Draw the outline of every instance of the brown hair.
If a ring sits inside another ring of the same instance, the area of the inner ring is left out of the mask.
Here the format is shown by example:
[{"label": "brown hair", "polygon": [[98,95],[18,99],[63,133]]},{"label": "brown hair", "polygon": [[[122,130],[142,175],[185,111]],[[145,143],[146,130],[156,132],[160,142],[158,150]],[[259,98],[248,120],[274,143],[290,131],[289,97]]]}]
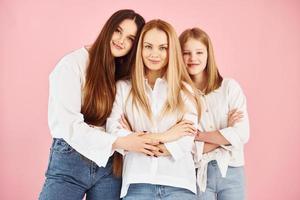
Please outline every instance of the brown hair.
[{"label": "brown hair", "polygon": [[198,28],[191,28],[193,29],[188,29],[183,32],[180,36],[179,38],[181,46],[181,48],[183,48],[185,43],[191,38],[198,40],[204,44],[206,46],[208,54],[207,60],[207,64],[205,70],[207,77],[206,88],[204,92],[207,94],[216,89],[220,87],[221,84],[223,79],[218,70],[215,59],[214,54],[212,43],[207,33],[202,30]]},{"label": "brown hair", "polygon": [[[105,24],[96,40],[93,44],[89,51],[89,63],[86,72],[86,81],[83,90],[83,104],[80,112],[84,115],[84,121],[89,124],[97,126],[101,126],[105,125],[107,117],[110,115],[116,92],[116,81],[127,77],[130,73],[130,68],[134,59],[137,43],[137,39],[139,36],[141,30],[145,23],[143,17],[131,10],[119,10],[112,15]],[[137,26],[137,32],[136,39],[133,44],[132,48],[128,54],[119,58],[114,58],[111,52],[110,43],[113,33],[121,22],[126,19],[130,19],[134,20]],[[121,156],[116,156],[120,158],[114,159],[114,165],[113,170],[115,175],[120,175],[122,167]]]}]

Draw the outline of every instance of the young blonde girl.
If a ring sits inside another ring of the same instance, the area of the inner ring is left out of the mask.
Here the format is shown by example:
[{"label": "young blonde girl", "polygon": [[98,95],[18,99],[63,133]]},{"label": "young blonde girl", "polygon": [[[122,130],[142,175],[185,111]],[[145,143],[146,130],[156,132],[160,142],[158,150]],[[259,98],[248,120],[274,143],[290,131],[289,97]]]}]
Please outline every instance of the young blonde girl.
[{"label": "young blonde girl", "polygon": [[[198,119],[198,115],[200,111],[199,101],[194,94],[195,89],[191,86],[192,82],[186,70],[181,54],[180,45],[174,29],[170,24],[161,20],[153,20],[145,24],[139,40],[135,62],[132,72],[130,81],[119,81],[117,84],[117,93],[112,112],[107,121],[107,130],[115,135],[126,135],[132,132],[123,128],[120,119],[125,115],[132,129],[136,132],[146,132],[143,137],[159,139],[163,143],[171,156],[147,156],[143,154],[128,151],[124,153],[123,176],[121,195],[124,200],[137,199],[153,200],[156,199],[168,199],[172,200],[181,199],[196,199],[196,183],[195,170],[192,152],[194,140],[194,133],[197,127]],[[149,153],[156,150],[149,148]]]},{"label": "young blonde girl", "polygon": [[197,177],[197,181],[199,188],[199,199],[211,200],[215,199],[222,200],[238,200],[245,199],[244,172],[243,166],[244,164],[244,144],[249,140],[249,126],[245,95],[237,82],[231,78],[223,79],[219,72],[215,61],[213,49],[211,41],[209,37],[205,32],[198,28],[192,28],[184,31],[180,36],[180,41],[182,49],[184,61],[191,78],[199,91],[202,102],[202,113],[198,133],[195,139],[196,143],[201,142],[205,142],[204,149],[204,155],[200,152],[196,152],[202,156],[196,157]]}]

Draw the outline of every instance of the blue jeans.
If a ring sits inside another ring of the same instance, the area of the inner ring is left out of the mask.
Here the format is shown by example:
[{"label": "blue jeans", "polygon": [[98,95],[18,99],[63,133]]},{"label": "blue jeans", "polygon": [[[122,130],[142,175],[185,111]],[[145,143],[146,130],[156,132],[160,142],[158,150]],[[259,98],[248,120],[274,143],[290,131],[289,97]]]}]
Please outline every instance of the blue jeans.
[{"label": "blue jeans", "polygon": [[85,194],[87,200],[120,200],[121,178],[113,177],[112,170],[112,156],[109,160],[105,168],[103,167],[99,167],[92,161],[84,157],[76,151],[62,139],[58,139],[54,138],[50,153],[48,168],[46,174],[46,179],[42,190],[39,197],[39,200],[82,200]]},{"label": "blue jeans", "polygon": [[245,187],[244,168],[242,167],[229,167],[227,171],[226,177],[222,177],[216,161],[214,160],[208,163],[207,180],[207,187],[205,191],[206,192],[201,192],[200,193],[198,189],[198,199],[201,200],[244,200],[245,198]]},{"label": "blue jeans", "polygon": [[127,194],[123,199],[124,200],[197,200],[197,195],[192,192],[186,189],[168,186],[158,185],[147,184],[141,183],[137,183],[139,184],[131,184],[129,187]]}]

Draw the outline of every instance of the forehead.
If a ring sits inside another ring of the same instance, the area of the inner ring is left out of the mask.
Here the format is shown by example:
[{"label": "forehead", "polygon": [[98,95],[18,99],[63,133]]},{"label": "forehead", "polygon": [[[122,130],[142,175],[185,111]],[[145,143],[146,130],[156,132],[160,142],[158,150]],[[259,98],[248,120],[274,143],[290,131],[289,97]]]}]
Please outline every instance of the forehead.
[{"label": "forehead", "polygon": [[167,44],[168,44],[168,39],[167,35],[164,31],[154,28],[155,29],[151,29],[145,33],[144,38],[144,42],[145,42],[156,45]]},{"label": "forehead", "polygon": [[193,38],[189,38],[191,39],[188,39],[186,43],[184,45],[184,50],[187,49],[206,49],[206,45],[202,42],[199,40]]},{"label": "forehead", "polygon": [[130,35],[136,35],[137,31],[137,26],[134,20],[132,19],[126,19],[122,21],[119,25],[119,27],[121,27],[124,33]]}]

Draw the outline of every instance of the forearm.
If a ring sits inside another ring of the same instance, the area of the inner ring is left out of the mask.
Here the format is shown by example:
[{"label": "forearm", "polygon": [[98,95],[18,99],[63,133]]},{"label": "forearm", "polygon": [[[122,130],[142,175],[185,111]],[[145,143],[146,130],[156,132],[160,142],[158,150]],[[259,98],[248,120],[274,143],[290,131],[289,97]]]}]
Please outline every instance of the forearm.
[{"label": "forearm", "polygon": [[220,145],[229,145],[230,143],[224,136],[223,137],[219,131],[203,132],[199,132],[198,130],[197,137],[196,135],[195,140],[200,141],[207,143],[215,144]]},{"label": "forearm", "polygon": [[220,147],[220,145],[216,144],[209,143],[205,142],[204,145],[203,153],[207,153],[212,151]]}]

